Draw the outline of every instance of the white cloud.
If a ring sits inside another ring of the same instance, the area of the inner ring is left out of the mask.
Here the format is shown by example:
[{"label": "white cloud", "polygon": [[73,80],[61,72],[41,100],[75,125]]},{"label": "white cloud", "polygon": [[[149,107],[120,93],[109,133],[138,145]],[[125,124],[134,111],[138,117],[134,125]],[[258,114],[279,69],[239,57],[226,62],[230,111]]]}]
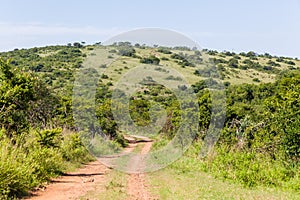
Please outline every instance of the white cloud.
[{"label": "white cloud", "polygon": [[11,50],[15,48],[25,48],[37,46],[53,45],[58,44],[65,44],[69,42],[76,41],[84,41],[90,43],[101,41],[105,40],[116,34],[123,31],[117,28],[103,29],[95,27],[88,26],[82,27],[74,27],[58,25],[47,25],[35,23],[22,24],[0,23],[0,51]]},{"label": "white cloud", "polygon": [[33,23],[29,24],[18,24],[0,23],[0,35],[2,36],[17,35],[28,35],[32,36],[37,35],[58,35],[71,34],[92,35],[96,35],[105,36],[114,34],[118,32],[120,32],[121,31],[116,28],[106,29],[100,29],[93,27],[89,26],[83,27],[71,27],[56,25],[48,26],[50,25],[37,24]]}]

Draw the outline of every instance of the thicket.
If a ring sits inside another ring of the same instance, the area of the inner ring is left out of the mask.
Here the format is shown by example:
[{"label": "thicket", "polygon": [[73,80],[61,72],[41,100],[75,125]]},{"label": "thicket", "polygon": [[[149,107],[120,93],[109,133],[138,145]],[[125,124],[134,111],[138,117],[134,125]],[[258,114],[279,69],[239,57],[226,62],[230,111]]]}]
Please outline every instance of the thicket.
[{"label": "thicket", "polygon": [[60,116],[63,116],[62,109],[63,100],[57,96],[41,81],[31,73],[22,71],[12,66],[9,61],[0,60],[0,127],[1,125],[0,135],[0,199],[9,199],[22,196],[27,194],[29,190],[39,186],[50,180],[50,178],[61,174],[71,166],[77,166],[81,163],[86,162],[93,159],[87,150],[81,142],[79,135],[65,129],[61,126]]},{"label": "thicket", "polygon": [[[275,83],[261,84],[257,85],[249,84],[230,86],[226,89],[227,108],[225,125],[221,135],[217,144],[207,157],[198,161],[202,163],[202,169],[210,172],[218,176],[240,182],[247,186],[252,186],[263,185],[281,187],[299,191],[300,187],[299,171],[300,145],[299,139],[300,133],[299,123],[300,119],[299,109],[300,73],[294,72],[290,72],[281,76]],[[199,121],[201,130],[207,131],[210,123],[211,106],[210,94],[205,86],[205,82],[202,81],[194,85],[195,92],[198,92],[200,105],[200,113],[206,113]],[[202,144],[202,139],[200,136],[196,145]]]}]

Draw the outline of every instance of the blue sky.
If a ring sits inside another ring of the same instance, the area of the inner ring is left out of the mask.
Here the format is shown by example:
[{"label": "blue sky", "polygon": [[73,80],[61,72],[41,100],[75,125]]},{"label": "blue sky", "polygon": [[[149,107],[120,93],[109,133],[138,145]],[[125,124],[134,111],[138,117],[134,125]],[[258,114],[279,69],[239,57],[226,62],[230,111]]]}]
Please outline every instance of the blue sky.
[{"label": "blue sky", "polygon": [[223,1],[219,0],[183,0],[179,1],[173,0],[153,0],[149,1],[135,0],[110,0],[106,1],[88,0],[50,0],[0,0],[1,5],[0,20],[0,51],[10,50],[18,48],[59,44],[65,44],[76,41],[85,41],[89,43],[104,41],[117,34],[137,28],[154,27],[174,30],[184,34],[200,44],[203,48],[236,51],[236,52],[253,50],[259,53],[267,52],[272,54],[295,57],[300,57],[300,0],[254,0],[250,1],[234,0]]}]

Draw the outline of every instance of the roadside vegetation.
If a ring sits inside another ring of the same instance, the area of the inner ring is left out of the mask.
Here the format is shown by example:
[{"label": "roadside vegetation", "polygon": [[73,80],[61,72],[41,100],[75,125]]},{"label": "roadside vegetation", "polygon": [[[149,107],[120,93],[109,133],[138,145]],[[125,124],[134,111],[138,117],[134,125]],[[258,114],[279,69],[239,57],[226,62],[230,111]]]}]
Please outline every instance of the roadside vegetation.
[{"label": "roadside vegetation", "polygon": [[1,126],[0,135],[0,198],[3,199],[22,196],[27,194],[29,190],[40,186],[52,178],[61,174],[66,170],[69,170],[85,162],[91,161],[93,158],[83,145],[78,134],[59,126],[54,125],[55,117],[58,117],[61,112],[59,110],[59,98],[49,91],[46,86],[30,73],[20,71],[17,69],[13,69],[7,61],[0,60],[0,78],[1,82],[0,87],[0,99],[1,115],[0,122]]}]

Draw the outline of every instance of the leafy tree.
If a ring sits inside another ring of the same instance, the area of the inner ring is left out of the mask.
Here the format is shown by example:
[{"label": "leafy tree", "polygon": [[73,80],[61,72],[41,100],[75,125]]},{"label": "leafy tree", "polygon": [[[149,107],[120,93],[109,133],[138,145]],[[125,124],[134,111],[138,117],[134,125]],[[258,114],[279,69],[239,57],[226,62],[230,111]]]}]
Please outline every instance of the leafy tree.
[{"label": "leafy tree", "polygon": [[1,112],[0,125],[7,130],[7,132],[11,137],[13,133],[20,133],[23,131],[28,129],[30,125],[35,126],[41,126],[41,124],[44,128],[47,124],[54,117],[56,109],[59,103],[59,99],[52,94],[43,83],[29,73],[23,72],[12,68],[8,61],[0,60],[0,102]]},{"label": "leafy tree", "polygon": [[250,51],[246,54],[246,58],[247,57],[253,58],[257,56],[257,54],[255,52],[251,51]]},{"label": "leafy tree", "polygon": [[84,45],[78,42],[74,42],[73,45],[74,47],[78,48],[82,48],[83,46]]},{"label": "leafy tree", "polygon": [[12,132],[16,132],[20,133],[23,130],[28,128],[27,113],[29,106],[30,101],[34,100],[34,84],[35,80],[28,74],[17,73],[17,72],[13,70],[9,62],[5,61],[1,59],[0,62],[0,71],[1,74],[0,79],[1,82],[0,87],[0,104],[1,112],[0,123],[2,127],[6,129],[11,137]]},{"label": "leafy tree", "polygon": [[300,74],[296,74],[296,75],[290,78],[283,78],[277,82],[277,86],[278,90],[276,96],[271,97],[267,99],[265,103],[268,109],[266,115],[272,116],[269,123],[268,130],[272,130],[273,134],[278,135],[281,140],[280,141],[285,154],[294,160],[299,160],[300,156],[300,143],[298,139],[300,136],[300,129],[298,125],[300,118],[299,111],[300,103],[299,99],[300,97],[299,93],[300,89]]}]

